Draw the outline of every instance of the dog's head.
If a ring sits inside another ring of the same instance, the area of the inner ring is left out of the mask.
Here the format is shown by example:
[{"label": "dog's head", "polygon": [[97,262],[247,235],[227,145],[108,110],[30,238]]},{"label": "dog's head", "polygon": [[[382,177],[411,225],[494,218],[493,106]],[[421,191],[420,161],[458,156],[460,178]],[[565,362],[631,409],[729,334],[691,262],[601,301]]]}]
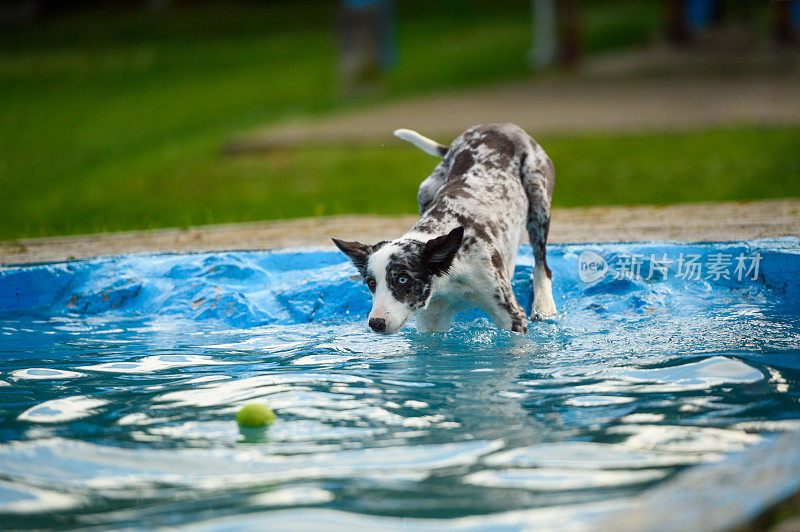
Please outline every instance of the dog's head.
[{"label": "dog's head", "polygon": [[384,334],[392,334],[399,330],[409,319],[426,306],[431,297],[433,280],[438,276],[446,275],[461,244],[464,231],[464,227],[457,227],[445,235],[425,241],[403,239],[371,245],[332,239],[338,248],[350,258],[373,294],[373,305],[369,317],[369,326],[373,331]]}]

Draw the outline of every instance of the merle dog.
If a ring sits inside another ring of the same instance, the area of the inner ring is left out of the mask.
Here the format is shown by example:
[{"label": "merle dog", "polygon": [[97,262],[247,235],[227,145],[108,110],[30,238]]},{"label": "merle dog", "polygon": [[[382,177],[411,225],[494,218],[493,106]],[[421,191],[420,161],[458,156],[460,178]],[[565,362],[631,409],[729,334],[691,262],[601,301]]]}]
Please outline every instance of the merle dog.
[{"label": "merle dog", "polygon": [[518,126],[511,124],[490,124],[471,127],[447,147],[410,130],[402,129],[393,132],[396,136],[414,144],[429,154],[443,158],[434,171],[420,186],[418,196],[420,218],[410,231],[396,240],[369,245],[332,239],[336,246],[350,258],[373,294],[373,304],[368,323],[374,331],[385,334],[395,333],[414,315],[419,331],[443,331],[448,329],[456,312],[477,306],[485,310],[499,328],[527,333],[527,317],[513,294],[511,283],[522,232],[527,231],[535,260],[533,275],[533,319],[556,314],[551,288],[551,270],[547,267],[545,246],[549,230],[551,197],[554,183],[554,167],[544,150]]}]

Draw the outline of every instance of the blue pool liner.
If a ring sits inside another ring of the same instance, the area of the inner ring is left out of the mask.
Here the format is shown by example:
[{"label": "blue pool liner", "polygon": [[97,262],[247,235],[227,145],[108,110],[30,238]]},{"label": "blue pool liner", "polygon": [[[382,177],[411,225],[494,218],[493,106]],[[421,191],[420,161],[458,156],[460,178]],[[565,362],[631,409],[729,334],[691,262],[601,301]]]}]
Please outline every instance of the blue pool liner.
[{"label": "blue pool liner", "polygon": [[[219,320],[230,326],[245,328],[264,325],[363,319],[369,312],[371,297],[355,269],[342,254],[332,247],[273,251],[240,251],[176,254],[136,254],[75,261],[0,268],[0,318],[12,316],[51,316],[112,314],[118,317],[166,316],[196,320]],[[800,238],[786,237],[727,243],[617,243],[550,245],[547,249],[548,264],[552,268],[554,297],[559,308],[587,297],[596,305],[599,297],[604,311],[645,307],[687,291],[699,294],[713,290],[768,290],[784,304],[800,307]],[[512,285],[521,305],[530,310],[533,257],[529,246],[521,246]],[[598,279],[582,279],[580,268],[600,268],[595,264],[586,264],[586,257],[605,264],[607,271]],[[679,268],[691,261],[702,266],[697,275],[680,275]],[[461,319],[474,319],[479,313],[468,313]]]}]

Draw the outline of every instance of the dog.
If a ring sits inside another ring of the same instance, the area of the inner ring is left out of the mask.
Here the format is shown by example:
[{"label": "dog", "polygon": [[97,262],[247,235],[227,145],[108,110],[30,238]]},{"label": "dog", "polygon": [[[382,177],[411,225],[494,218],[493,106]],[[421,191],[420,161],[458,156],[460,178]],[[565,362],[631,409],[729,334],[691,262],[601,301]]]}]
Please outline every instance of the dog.
[{"label": "dog", "polygon": [[377,333],[394,334],[416,315],[416,328],[422,332],[448,330],[457,312],[476,307],[482,308],[499,328],[520,333],[527,333],[527,316],[514,296],[511,283],[522,232],[527,231],[535,260],[532,280],[534,295],[531,318],[535,320],[557,314],[551,286],[551,272],[546,263],[546,243],[549,231],[551,198],[554,184],[554,166],[544,150],[520,127],[507,123],[480,125],[468,129],[447,147],[410,130],[398,128],[394,135],[415,145],[427,153],[442,158],[431,175],[420,184],[418,195],[420,218],[409,232],[397,239],[370,245],[333,239],[334,244],[351,260],[373,295],[373,304],[368,319],[368,326]]}]

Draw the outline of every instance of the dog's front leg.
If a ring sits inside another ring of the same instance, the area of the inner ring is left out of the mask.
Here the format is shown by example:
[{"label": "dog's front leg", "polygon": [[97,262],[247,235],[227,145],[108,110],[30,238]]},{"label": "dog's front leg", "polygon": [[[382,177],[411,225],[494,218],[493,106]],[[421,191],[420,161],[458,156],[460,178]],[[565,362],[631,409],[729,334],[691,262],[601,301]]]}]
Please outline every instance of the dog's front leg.
[{"label": "dog's front leg", "polygon": [[497,326],[502,329],[527,334],[527,318],[525,312],[518,303],[513,293],[512,287],[508,278],[503,276],[497,280],[493,291],[489,293],[485,299],[487,304],[484,308]]},{"label": "dog's front leg", "polygon": [[449,329],[456,313],[455,307],[447,305],[444,301],[434,301],[416,315],[416,326],[418,331],[423,332],[444,332]]}]

